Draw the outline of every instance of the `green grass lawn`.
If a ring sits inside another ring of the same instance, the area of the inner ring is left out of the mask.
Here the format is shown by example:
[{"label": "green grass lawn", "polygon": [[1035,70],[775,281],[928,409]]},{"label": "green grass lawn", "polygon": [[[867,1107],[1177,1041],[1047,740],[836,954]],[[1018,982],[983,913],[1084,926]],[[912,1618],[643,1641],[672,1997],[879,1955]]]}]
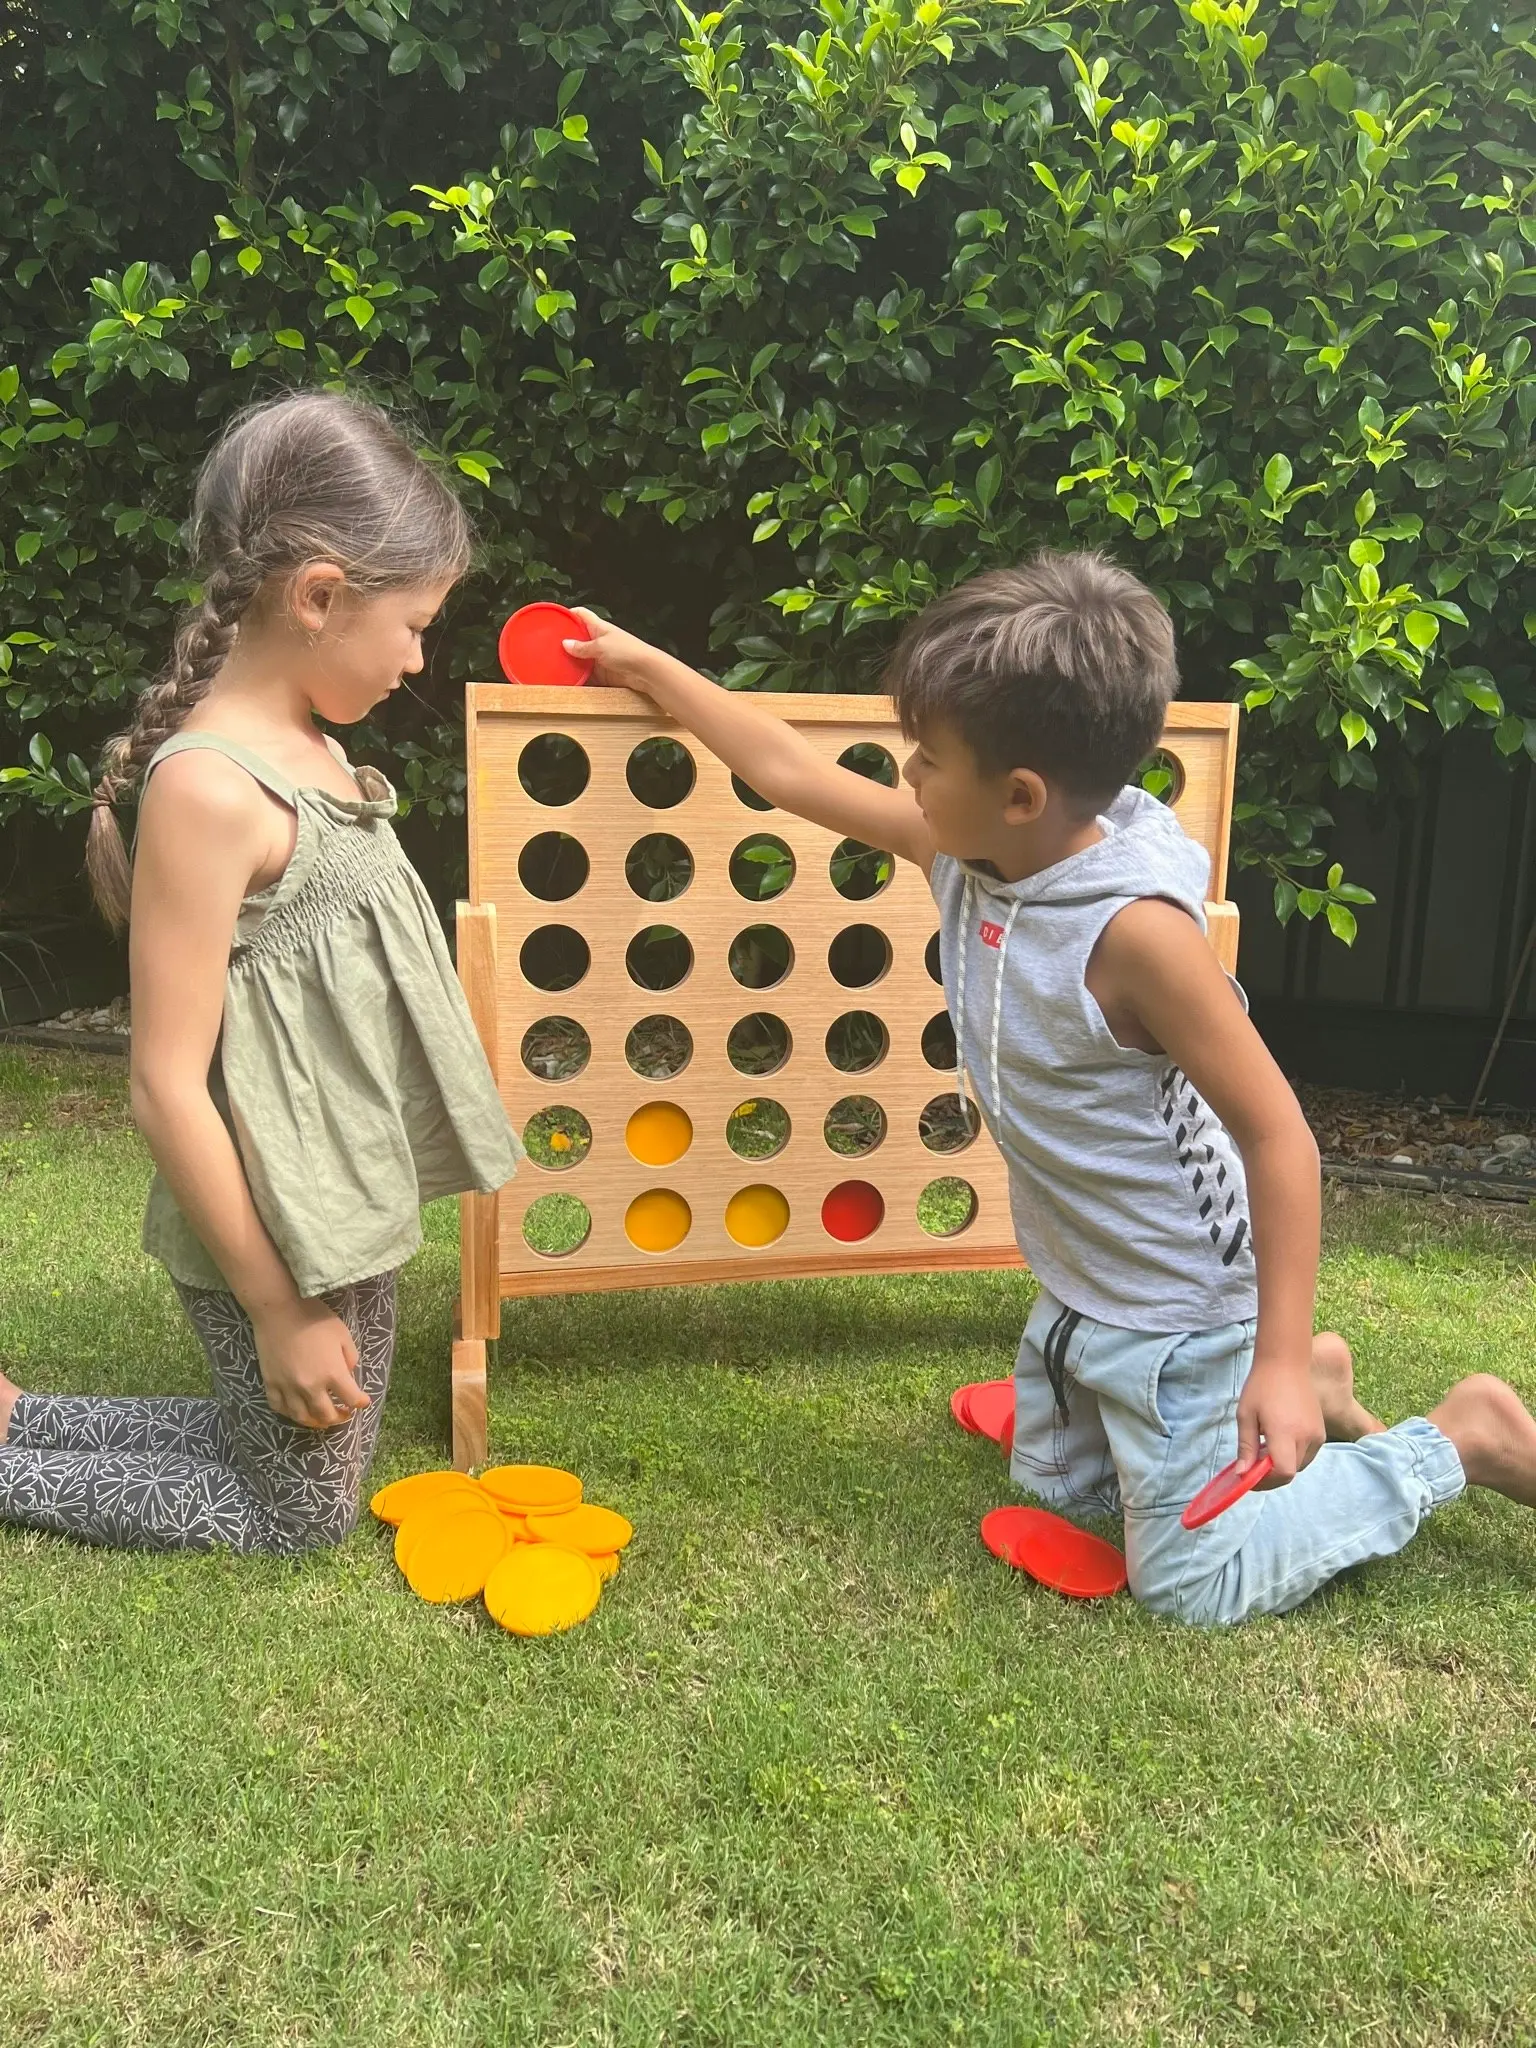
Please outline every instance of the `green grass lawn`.
[{"label": "green grass lawn", "polygon": [[[639,1533],[595,1617],[566,1637],[524,1644],[472,1609],[436,1610],[410,1596],[371,1520],[340,1551],[294,1563],[116,1554],[0,1529],[0,2043],[501,2048],[501,2044],[867,2044],[1520,2043],[1536,2041],[1536,1519],[1487,1497],[1441,1513],[1404,1558],[1362,1570],[1290,1618],[1216,1635],[1184,1633],[1121,1600],[1073,1607],[1007,1572],[977,1542],[978,1517],[1008,1495],[997,1453],[949,1421],[951,1386],[1007,1371],[1029,1293],[1017,1274],[645,1293],[510,1306],[492,1391],[492,1456],[567,1463]],[[115,1063],[0,1050],[0,1363],[40,1390],[198,1390],[201,1362],[166,1281],[136,1250],[146,1166]],[[1364,1396],[1395,1418],[1479,1368],[1536,1391],[1530,1222],[1356,1199],[1332,1206],[1322,1311],[1356,1344]],[[385,1478],[442,1461],[454,1219],[443,1209],[404,1284],[402,1338],[378,1471]]]}]

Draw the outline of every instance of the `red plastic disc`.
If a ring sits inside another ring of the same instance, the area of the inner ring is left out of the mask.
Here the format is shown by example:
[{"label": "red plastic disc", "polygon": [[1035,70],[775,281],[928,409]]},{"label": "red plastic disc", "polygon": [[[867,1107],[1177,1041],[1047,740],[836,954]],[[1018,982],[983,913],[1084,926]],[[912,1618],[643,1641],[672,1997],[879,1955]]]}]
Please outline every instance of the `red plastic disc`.
[{"label": "red plastic disc", "polygon": [[967,1389],[967,1410],[973,1430],[1001,1444],[1004,1432],[1012,1423],[1014,1407],[1014,1382],[1010,1379],[978,1383]]},{"label": "red plastic disc", "polygon": [[832,1237],[845,1242],[857,1242],[871,1235],[884,1219],[885,1207],[883,1196],[872,1184],[859,1180],[849,1180],[839,1184],[829,1191],[823,1202],[821,1214],[823,1226]]},{"label": "red plastic disc", "polygon": [[1181,1517],[1182,1526],[1190,1530],[1197,1529],[1213,1520],[1262,1482],[1273,1471],[1273,1461],[1267,1452],[1261,1454],[1245,1473],[1237,1473],[1237,1460],[1221,1471],[1198,1492],[1185,1509]]},{"label": "red plastic disc", "polygon": [[980,1532],[989,1549],[1049,1588],[1075,1599],[1103,1598],[1122,1591],[1128,1582],[1124,1556],[1115,1546],[1046,1511],[1022,1507],[996,1509],[983,1519]]},{"label": "red plastic disc", "polygon": [[499,635],[498,652],[501,669],[509,682],[535,686],[578,686],[588,682],[593,665],[568,653],[563,644],[566,638],[588,639],[588,631],[580,618],[565,606],[550,602],[539,602],[521,608],[507,619]]},{"label": "red plastic disc", "polygon": [[962,1386],[954,1391],[950,1399],[950,1411],[954,1420],[966,1431],[973,1434],[979,1433],[969,1414],[969,1395],[971,1390],[969,1386]]}]

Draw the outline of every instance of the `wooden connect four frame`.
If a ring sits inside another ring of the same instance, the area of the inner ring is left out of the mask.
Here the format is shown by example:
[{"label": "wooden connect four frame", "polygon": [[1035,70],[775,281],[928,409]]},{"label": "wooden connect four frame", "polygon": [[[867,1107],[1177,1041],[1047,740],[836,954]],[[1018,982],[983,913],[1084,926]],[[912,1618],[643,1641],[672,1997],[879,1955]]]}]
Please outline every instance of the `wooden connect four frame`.
[{"label": "wooden connect four frame", "polygon": [[[833,832],[742,801],[726,768],[643,697],[618,689],[471,685],[467,692],[469,894],[458,910],[458,972],[514,1127],[554,1103],[580,1111],[592,1128],[590,1148],[578,1164],[556,1173],[529,1162],[498,1195],[462,1197],[461,1291],[453,1351],[453,1455],[464,1468],[485,1458],[487,1342],[500,1336],[501,1301],[519,1296],[865,1271],[972,1269],[1022,1264],[1010,1223],[1005,1166],[984,1129],[963,1151],[935,1153],[922,1143],[918,1123],[925,1104],[954,1089],[955,1076],[927,1063],[923,1031],[946,1007],[927,960],[937,914],[922,873],[903,862],[875,897],[850,901],[832,885]],[[1174,811],[1212,856],[1211,940],[1224,964],[1236,968],[1237,912],[1224,900],[1236,746],[1236,706],[1173,704],[1163,744],[1175,771]],[[882,746],[899,763],[905,750],[890,700],[875,696],[763,696],[753,703],[791,723],[833,760],[860,742]],[[574,739],[591,765],[585,789],[566,805],[535,802],[518,775],[523,749],[546,733]],[[656,736],[680,742],[696,765],[692,791],[672,807],[652,810],[633,796],[625,772],[634,748]],[[559,902],[532,896],[518,874],[528,840],[550,831],[573,835],[590,859],[586,883]],[[691,884],[670,902],[648,901],[629,886],[625,860],[636,841],[658,832],[682,839],[694,859]],[[576,1019],[591,1039],[590,1061],[577,1076],[550,1082],[526,1068],[520,1054],[525,1031],[547,1015]],[[577,984],[553,992],[531,984],[521,968],[524,941],[546,924],[573,927],[590,947],[590,966]],[[692,1058],[671,1080],[648,1080],[630,1068],[624,1046],[634,1023],[658,1013],[681,1020],[693,1038]],[[678,1105],[693,1122],[692,1144],[671,1167],[647,1167],[628,1152],[625,1133],[632,1112],[654,1101]],[[556,1257],[530,1249],[522,1227],[530,1203],[552,1191],[577,1196],[591,1213],[591,1230],[580,1248]],[[680,983],[663,991],[637,985],[626,968],[630,941],[658,923],[680,930],[692,944],[692,966]],[[796,874],[784,893],[759,903],[737,893],[728,871],[734,849],[767,834],[791,848]],[[629,1203],[656,1187],[682,1195],[692,1214],[686,1238],[662,1255],[636,1248],[624,1231]],[[768,924],[787,934],[795,956],[789,973],[771,988],[740,986],[727,965],[732,941],[747,927]],[[776,1187],[789,1202],[789,1222],[775,1243],[749,1249],[726,1234],[725,1205],[740,1188]],[[726,1038],[737,1021],[763,1011],[784,1021],[791,1054],[772,1074],[743,1074],[727,1059]],[[875,924],[890,944],[889,966],[873,985],[849,988],[833,978],[827,952],[836,935],[855,924]],[[792,1124],[788,1142],[770,1159],[742,1159],[726,1142],[731,1112],[753,1098],[781,1103]],[[885,1200],[883,1222],[858,1243],[830,1237],[820,1217],[827,1192],[849,1179],[873,1182]],[[855,1009],[875,1012],[888,1034],[885,1055],[864,1072],[841,1071],[828,1060],[825,1036],[836,1018]],[[823,1132],[828,1110],[847,1095],[871,1095],[885,1112],[885,1138],[856,1159],[831,1150]],[[970,1222],[953,1236],[932,1236],[918,1223],[918,1195],[932,1180],[964,1179],[976,1195]]]}]

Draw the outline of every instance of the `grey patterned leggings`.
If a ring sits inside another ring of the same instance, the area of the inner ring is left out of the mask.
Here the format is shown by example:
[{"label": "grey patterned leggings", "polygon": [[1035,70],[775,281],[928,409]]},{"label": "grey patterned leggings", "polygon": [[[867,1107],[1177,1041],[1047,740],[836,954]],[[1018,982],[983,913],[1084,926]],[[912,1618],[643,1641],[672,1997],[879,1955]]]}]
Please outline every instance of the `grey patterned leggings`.
[{"label": "grey patterned leggings", "polygon": [[278,1415],[267,1403],[251,1324],[233,1294],[177,1287],[209,1361],[213,1399],[23,1395],[16,1401],[7,1440],[0,1448],[0,1520],[76,1536],[102,1545],[163,1550],[208,1549],[222,1544],[237,1552],[291,1554],[344,1539],[357,1522],[361,1489],[372,1461],[390,1375],[396,1324],[395,1274],[387,1273],[326,1295],[326,1302],[346,1324],[358,1351],[357,1379],[372,1403],[329,1431],[303,1428]]}]

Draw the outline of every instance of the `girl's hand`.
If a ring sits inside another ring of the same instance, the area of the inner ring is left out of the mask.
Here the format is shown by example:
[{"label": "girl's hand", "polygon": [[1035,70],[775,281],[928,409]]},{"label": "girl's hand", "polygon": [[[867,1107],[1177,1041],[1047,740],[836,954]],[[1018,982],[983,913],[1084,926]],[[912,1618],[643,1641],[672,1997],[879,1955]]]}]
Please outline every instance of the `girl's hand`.
[{"label": "girl's hand", "polygon": [[319,1300],[300,1300],[254,1323],[260,1369],[268,1402],[274,1411],[300,1426],[322,1430],[346,1423],[356,1411],[371,1405],[369,1395],[358,1386],[355,1375],[359,1356],[346,1324]]},{"label": "girl's hand", "polygon": [[588,639],[567,638],[564,642],[565,650],[578,658],[592,660],[595,679],[606,685],[624,687],[653,695],[659,672],[668,659],[659,650],[583,608],[575,608],[587,629]]}]

